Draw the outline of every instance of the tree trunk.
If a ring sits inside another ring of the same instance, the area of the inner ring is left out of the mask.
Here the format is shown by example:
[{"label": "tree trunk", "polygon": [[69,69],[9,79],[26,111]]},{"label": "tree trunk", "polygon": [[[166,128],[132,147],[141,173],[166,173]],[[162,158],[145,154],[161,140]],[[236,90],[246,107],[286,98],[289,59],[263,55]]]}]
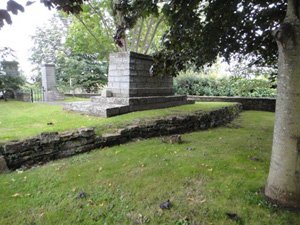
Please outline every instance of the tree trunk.
[{"label": "tree trunk", "polygon": [[265,191],[265,195],[269,198],[285,206],[290,207],[300,208],[300,23],[297,14],[298,7],[296,7],[297,0],[290,0],[286,20],[275,33],[275,37],[277,41],[279,50],[279,68],[277,94],[275,123],[270,170]]}]

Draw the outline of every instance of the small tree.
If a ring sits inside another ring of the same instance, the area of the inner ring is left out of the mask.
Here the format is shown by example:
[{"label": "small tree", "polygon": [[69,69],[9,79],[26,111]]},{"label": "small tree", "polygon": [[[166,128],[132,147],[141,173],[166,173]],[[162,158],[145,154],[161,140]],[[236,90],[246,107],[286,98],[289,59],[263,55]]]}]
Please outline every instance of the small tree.
[{"label": "small tree", "polygon": [[64,87],[66,90],[75,88],[79,87],[88,93],[94,93],[99,91],[107,82],[107,65],[105,62],[101,62],[97,60],[97,55],[83,54],[72,54],[67,57],[63,55],[58,57],[57,64],[57,77],[60,87]]},{"label": "small tree", "polygon": [[1,66],[0,69],[0,90],[1,98],[3,98],[6,102],[10,92],[12,95],[15,91],[19,90],[22,85],[24,85],[25,81],[25,79],[24,78],[20,76],[16,76],[8,75],[3,70]]}]

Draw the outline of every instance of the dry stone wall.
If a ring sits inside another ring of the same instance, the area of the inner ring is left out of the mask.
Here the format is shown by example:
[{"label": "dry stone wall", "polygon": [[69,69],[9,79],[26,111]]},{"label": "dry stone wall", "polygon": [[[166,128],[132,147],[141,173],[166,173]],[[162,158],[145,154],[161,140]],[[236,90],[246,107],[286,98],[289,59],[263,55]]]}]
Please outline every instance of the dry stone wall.
[{"label": "dry stone wall", "polygon": [[237,117],[242,109],[241,104],[236,104],[231,106],[225,107],[214,111],[208,112],[199,111],[189,115],[175,116],[164,118],[150,122],[146,124],[131,126],[121,129],[117,134],[108,134],[101,136],[96,136],[94,128],[86,128],[80,129],[70,132],[65,132],[59,133],[55,132],[47,133],[43,133],[38,136],[28,139],[20,141],[13,141],[0,146],[0,157],[2,160],[2,164],[7,164],[7,167],[12,170],[23,167],[28,168],[37,165],[42,164],[55,159],[63,158],[82,153],[98,148],[122,144],[136,138],[147,138],[175,134],[207,129],[225,124]]}]

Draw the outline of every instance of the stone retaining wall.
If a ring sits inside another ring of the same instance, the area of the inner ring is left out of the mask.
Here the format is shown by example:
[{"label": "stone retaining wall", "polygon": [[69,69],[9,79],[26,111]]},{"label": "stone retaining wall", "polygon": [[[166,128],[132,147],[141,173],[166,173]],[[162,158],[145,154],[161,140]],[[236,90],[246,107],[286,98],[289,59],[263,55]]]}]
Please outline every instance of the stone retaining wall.
[{"label": "stone retaining wall", "polygon": [[82,153],[98,148],[116,145],[124,143],[136,138],[147,138],[173,134],[183,133],[193,131],[206,129],[222,125],[231,121],[238,116],[242,108],[240,103],[235,105],[226,107],[214,111],[208,112],[199,111],[189,115],[177,116],[173,116],[153,121],[143,125],[129,126],[120,130],[115,134],[108,134],[101,136],[96,136],[94,128],[85,128],[70,132],[56,133],[58,132],[44,133],[35,137],[21,141],[15,141],[7,143],[0,147],[0,157],[4,158],[9,169],[17,169],[23,167],[28,168],[37,165],[45,163],[49,161]]},{"label": "stone retaining wall", "polygon": [[65,93],[64,96],[69,97],[74,97],[85,98],[89,98],[95,96],[101,96],[101,94],[93,93],[87,93],[75,94]]},{"label": "stone retaining wall", "polygon": [[198,96],[190,95],[189,94],[188,99],[196,101],[209,102],[237,102],[242,104],[244,110],[253,110],[264,111],[275,112],[276,99],[274,98],[261,98],[235,97],[214,96]]}]

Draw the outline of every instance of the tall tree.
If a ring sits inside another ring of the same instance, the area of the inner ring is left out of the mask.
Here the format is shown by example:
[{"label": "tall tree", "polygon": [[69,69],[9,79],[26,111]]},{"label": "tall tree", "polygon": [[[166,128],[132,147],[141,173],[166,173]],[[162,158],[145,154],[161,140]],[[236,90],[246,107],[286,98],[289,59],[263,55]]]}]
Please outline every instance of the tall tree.
[{"label": "tall tree", "polygon": [[97,54],[99,60],[108,59],[109,53],[116,50],[116,47],[113,41],[112,37],[114,33],[114,24],[113,19],[111,15],[110,8],[110,0],[91,0],[82,6],[82,12],[78,14],[72,16],[72,22],[69,29],[66,42],[67,46],[71,48],[75,54]]},{"label": "tall tree", "polygon": [[86,4],[82,5],[82,11],[79,15],[75,15],[69,30],[67,41],[67,45],[79,54],[86,53],[95,54],[93,53],[98,53],[100,59],[107,58],[110,52],[122,50],[127,51],[133,51],[146,54],[159,51],[160,45],[159,41],[167,28],[164,18],[161,14],[153,15],[148,15],[142,18],[138,19],[139,20],[126,34],[124,38],[124,46],[119,49],[115,44],[112,38],[115,32],[115,23],[119,24],[119,17],[115,14],[113,9],[111,6],[111,0],[89,0]]},{"label": "tall tree", "polygon": [[289,0],[288,3],[286,16],[284,21],[274,33],[275,38],[279,49],[279,59],[278,63],[279,67],[276,109],[276,115],[271,162],[270,170],[266,187],[265,194],[272,199],[276,200],[286,205],[300,208],[300,88],[300,23],[300,2],[297,0]]},{"label": "tall tree", "polygon": [[41,65],[49,63],[56,64],[58,55],[64,54],[65,55],[67,54],[67,50],[64,46],[65,41],[68,28],[68,21],[63,17],[59,15],[54,15],[47,23],[40,27],[37,27],[35,32],[33,36],[31,37],[34,43],[31,49],[31,55],[29,59],[34,66],[32,79],[39,81],[41,76]]}]

